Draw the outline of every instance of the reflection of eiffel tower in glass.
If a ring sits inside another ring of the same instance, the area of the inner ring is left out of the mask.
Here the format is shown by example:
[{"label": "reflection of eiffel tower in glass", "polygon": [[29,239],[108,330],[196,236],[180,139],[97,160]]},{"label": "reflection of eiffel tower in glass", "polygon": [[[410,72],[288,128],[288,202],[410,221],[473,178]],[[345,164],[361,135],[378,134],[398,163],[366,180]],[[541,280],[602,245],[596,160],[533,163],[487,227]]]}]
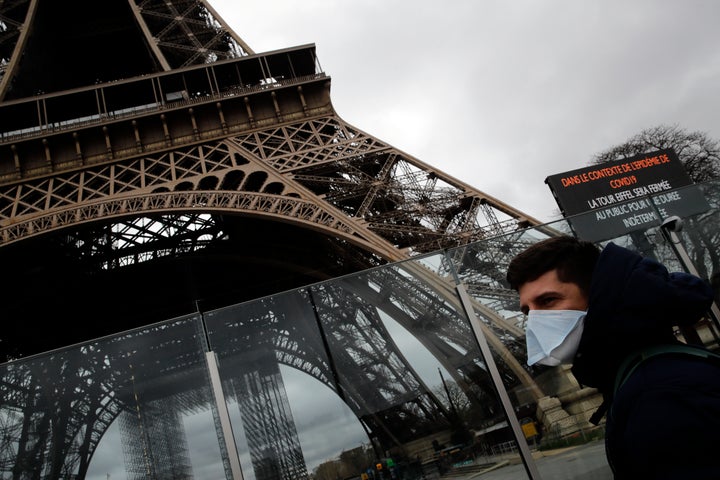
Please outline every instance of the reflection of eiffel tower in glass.
[{"label": "reflection of eiffel tower in glass", "polygon": [[[256,55],[204,1],[79,0],[71,4],[49,0],[22,0],[0,3],[0,261],[9,284],[0,296],[4,317],[18,320],[4,328],[0,345],[3,356],[26,355],[170,317],[253,298],[425,252],[505,233],[537,222],[509,206],[347,124],[334,111],[329,94],[330,79],[319,69],[314,46],[300,46]],[[67,329],[69,319],[88,327]],[[34,329],[27,329],[25,319],[33,319]]]},{"label": "reflection of eiffel tower in glass", "polygon": [[308,474],[280,371],[271,351],[269,357],[249,368],[250,372],[234,383],[239,394],[240,411],[247,439],[256,480],[291,480],[308,478]]}]

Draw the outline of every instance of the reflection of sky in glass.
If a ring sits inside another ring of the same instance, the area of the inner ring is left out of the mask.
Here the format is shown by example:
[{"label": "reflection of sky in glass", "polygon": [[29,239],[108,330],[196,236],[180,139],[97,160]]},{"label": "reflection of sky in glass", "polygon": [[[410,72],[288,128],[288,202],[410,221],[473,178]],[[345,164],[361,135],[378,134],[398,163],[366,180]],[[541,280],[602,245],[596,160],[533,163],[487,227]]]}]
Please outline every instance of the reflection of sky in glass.
[{"label": "reflection of sky in glass", "polygon": [[341,452],[357,447],[361,443],[368,443],[368,438],[358,419],[337,395],[325,385],[311,377],[292,368],[281,367],[283,378],[286,383],[286,388],[309,473],[322,462],[338,457]]},{"label": "reflection of sky in glass", "polygon": [[124,460],[119,432],[116,421],[112,423],[103,436],[95,452],[88,469],[87,480],[126,480],[127,477],[124,465]]},{"label": "reflection of sky in glass", "polygon": [[[280,370],[297,431],[302,451],[309,473],[323,462],[337,458],[342,452],[356,447],[369,441],[362,426],[357,418],[342,400],[328,387],[314,378],[293,368],[281,365]],[[239,410],[236,404],[230,404],[229,409],[242,466],[244,480],[255,480],[247,444],[242,430]]]},{"label": "reflection of sky in glass", "polygon": [[224,468],[221,462],[221,455],[216,431],[214,425],[211,411],[210,410],[196,414],[184,417],[184,426],[187,437],[186,439],[194,478],[208,480],[216,479],[220,480],[225,479],[225,475]]},{"label": "reflection of sky in glass", "polygon": [[425,384],[431,389],[441,384],[440,375],[437,368],[440,368],[444,377],[449,379],[449,374],[433,355],[411,334],[403,327],[390,317],[381,312],[380,316],[386,328],[403,356],[406,358],[410,365]]},{"label": "reflection of sky in glass", "polygon": [[[220,460],[220,451],[211,412],[207,410],[182,417],[182,426],[185,432],[192,472],[194,478],[206,480],[225,479],[224,469]],[[127,475],[125,466],[120,434],[117,420],[108,429],[100,442],[91,462],[86,480],[127,480]]]},{"label": "reflection of sky in glass", "polygon": [[228,412],[231,423],[236,446],[237,449],[244,480],[255,480],[255,475],[252,466],[249,449],[245,435],[241,425],[241,419],[238,404],[232,399],[228,404]]}]

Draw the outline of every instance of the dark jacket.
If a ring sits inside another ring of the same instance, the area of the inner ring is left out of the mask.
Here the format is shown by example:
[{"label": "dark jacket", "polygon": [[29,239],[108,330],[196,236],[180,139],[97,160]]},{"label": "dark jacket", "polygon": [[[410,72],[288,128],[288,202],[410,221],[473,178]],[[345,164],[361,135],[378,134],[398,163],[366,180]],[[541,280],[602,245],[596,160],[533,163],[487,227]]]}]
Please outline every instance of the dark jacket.
[{"label": "dark jacket", "polygon": [[599,388],[610,407],[606,428],[608,458],[618,478],[720,478],[720,463],[714,453],[702,462],[696,454],[699,450],[707,454],[715,441],[708,442],[710,435],[716,436],[720,430],[720,364],[712,364],[697,357],[674,354],[660,355],[642,363],[614,396],[616,373],[622,362],[630,355],[649,346],[678,343],[673,334],[673,326],[691,326],[708,312],[713,299],[713,292],[708,283],[697,277],[684,273],[670,273],[661,264],[610,243],[601,253],[594,272],[584,330],[571,371],[582,385]]},{"label": "dark jacket", "polygon": [[674,342],[673,326],[693,325],[708,311],[713,299],[713,292],[708,282],[686,273],[669,273],[665,267],[652,259],[645,258],[629,250],[610,243],[603,249],[594,270],[583,334],[573,365],[573,374],[582,385],[595,387],[605,394],[611,393],[617,369],[622,361],[630,354],[646,346]]}]

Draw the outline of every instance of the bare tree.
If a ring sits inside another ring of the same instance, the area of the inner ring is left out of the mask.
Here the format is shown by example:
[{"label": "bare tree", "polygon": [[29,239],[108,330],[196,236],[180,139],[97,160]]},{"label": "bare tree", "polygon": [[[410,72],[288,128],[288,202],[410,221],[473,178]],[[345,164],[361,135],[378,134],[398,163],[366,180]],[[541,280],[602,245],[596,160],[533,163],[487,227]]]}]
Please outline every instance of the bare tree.
[{"label": "bare tree", "polygon": [[663,149],[671,148],[675,151],[690,177],[696,183],[701,183],[720,178],[720,143],[716,140],[711,139],[706,133],[697,131],[690,132],[677,126],[660,125],[640,132],[621,144],[595,155],[591,163],[600,164],[605,162],[627,158],[641,154]]}]

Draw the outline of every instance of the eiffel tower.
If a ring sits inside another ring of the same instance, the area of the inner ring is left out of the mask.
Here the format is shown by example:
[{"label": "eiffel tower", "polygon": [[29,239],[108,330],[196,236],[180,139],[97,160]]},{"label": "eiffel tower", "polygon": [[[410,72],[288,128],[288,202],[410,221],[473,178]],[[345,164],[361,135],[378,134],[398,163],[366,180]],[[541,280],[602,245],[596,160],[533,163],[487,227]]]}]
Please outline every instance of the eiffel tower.
[{"label": "eiffel tower", "polygon": [[101,311],[105,321],[79,334],[48,322],[46,343],[15,329],[4,332],[5,343],[18,346],[4,355],[24,355],[177,315],[261,296],[441,248],[454,246],[538,224],[536,220],[343,121],[331,106],[329,77],[320,69],[314,44],[257,54],[222,20],[207,1],[122,0],[61,2],[18,0],[0,4],[0,259],[11,285],[1,300],[6,317],[93,319]]},{"label": "eiffel tower", "polygon": [[[46,0],[18,0],[0,3],[0,264],[8,281],[0,299],[4,324],[0,353],[3,360],[21,357],[163,320],[222,307],[429,252],[515,232],[540,222],[349,124],[335,112],[330,97],[330,78],[320,67],[314,44],[255,54],[205,0],[124,0],[57,2]],[[310,360],[309,349],[288,341],[287,360],[313,372],[323,360]],[[495,251],[476,254],[489,266],[483,271],[496,282],[501,274],[492,270],[492,257],[511,254],[504,244]],[[282,394],[276,369],[262,374],[264,383]],[[348,400],[361,413],[368,392],[349,393]],[[108,418],[95,419],[100,431],[124,408],[118,404]],[[351,286],[374,302],[377,292],[357,283]],[[398,387],[398,398],[423,388],[415,384]],[[424,398],[417,405],[418,411],[431,411],[433,402]],[[458,343],[471,338],[465,330],[450,335]],[[339,325],[346,320],[330,308],[326,314]],[[68,462],[91,456],[92,444]],[[237,393],[250,405],[257,397]],[[380,432],[386,419],[374,423]]]}]

